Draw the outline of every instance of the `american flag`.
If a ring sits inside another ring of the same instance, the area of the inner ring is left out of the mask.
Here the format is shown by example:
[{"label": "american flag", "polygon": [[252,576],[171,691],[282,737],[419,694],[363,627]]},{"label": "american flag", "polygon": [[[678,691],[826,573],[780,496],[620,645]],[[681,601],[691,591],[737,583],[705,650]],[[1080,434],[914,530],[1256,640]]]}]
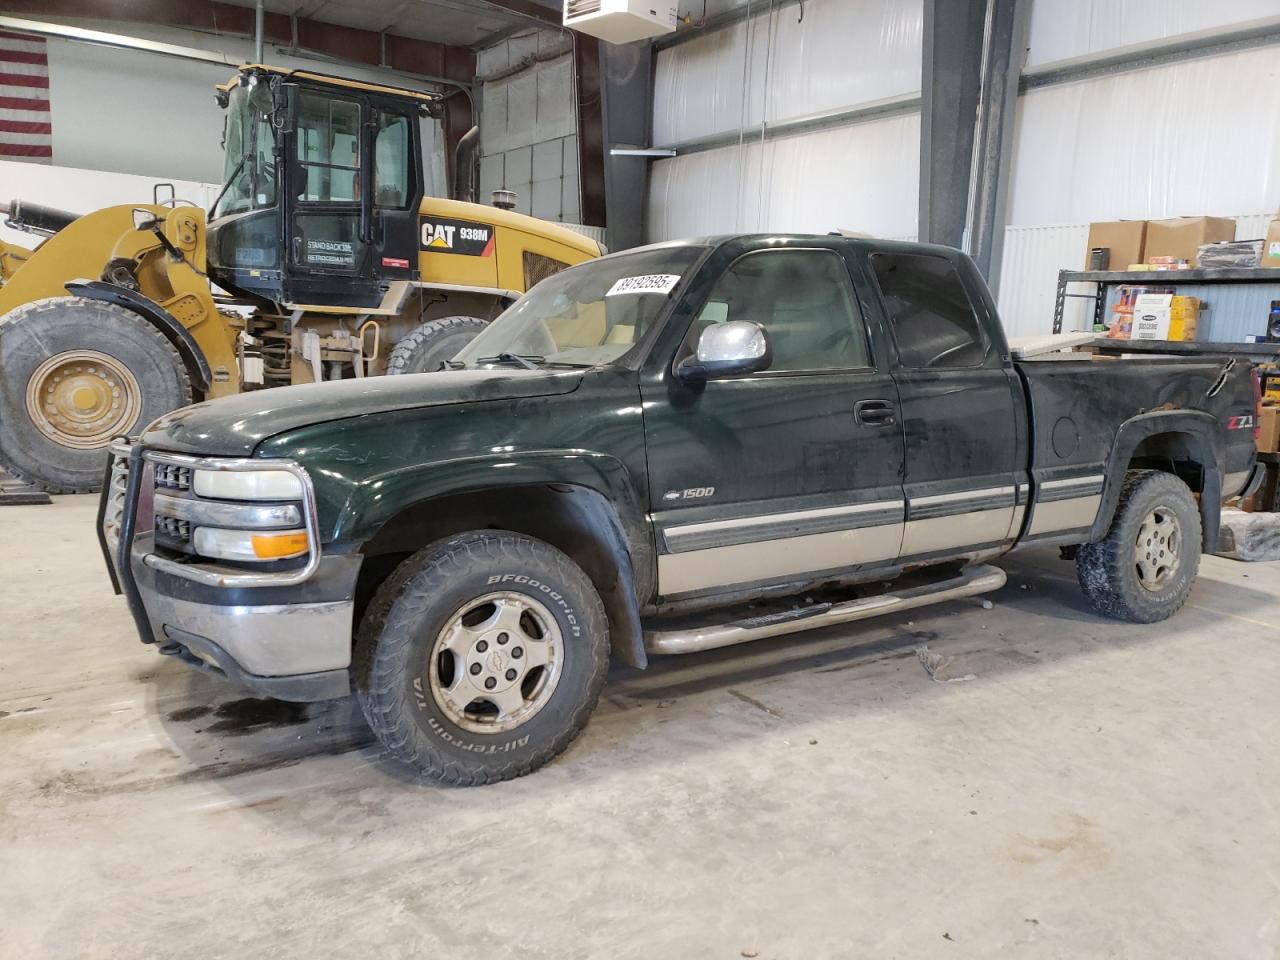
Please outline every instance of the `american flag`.
[{"label": "american flag", "polygon": [[0,31],[0,159],[14,159],[45,163],[52,162],[52,146],[48,67],[45,39]]}]

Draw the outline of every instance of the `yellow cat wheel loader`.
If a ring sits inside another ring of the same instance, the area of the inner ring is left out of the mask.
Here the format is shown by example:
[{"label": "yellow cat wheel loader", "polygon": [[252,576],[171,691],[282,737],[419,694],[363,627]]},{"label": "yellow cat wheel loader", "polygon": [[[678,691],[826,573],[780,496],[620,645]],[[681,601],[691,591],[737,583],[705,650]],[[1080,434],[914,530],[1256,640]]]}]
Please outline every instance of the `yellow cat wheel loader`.
[{"label": "yellow cat wheel loader", "polygon": [[113,206],[81,216],[16,200],[2,208],[8,225],[44,237],[34,251],[0,242],[0,465],[25,481],[55,494],[99,489],[108,444],[178,406],[245,390],[330,379],[436,370],[531,285],[560,269],[603,253],[598,243],[563,227],[496,207],[425,196],[420,117],[440,115],[439,98],[402,89],[253,64],[216,91],[226,112],[224,185],[210,211],[157,195],[150,204]]}]

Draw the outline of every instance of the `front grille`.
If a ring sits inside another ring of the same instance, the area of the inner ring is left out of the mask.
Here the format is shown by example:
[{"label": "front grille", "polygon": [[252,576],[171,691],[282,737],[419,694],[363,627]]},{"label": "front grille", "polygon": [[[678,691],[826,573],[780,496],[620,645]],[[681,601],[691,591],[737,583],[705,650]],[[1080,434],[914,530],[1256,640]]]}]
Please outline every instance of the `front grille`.
[{"label": "front grille", "polygon": [[567,0],[565,8],[565,16],[568,18],[576,17],[599,12],[601,3],[601,0]]},{"label": "front grille", "polygon": [[155,465],[155,486],[160,487],[185,491],[191,489],[192,469],[187,466],[158,462]]},{"label": "front grille", "polygon": [[113,455],[113,462],[106,492],[106,504],[103,510],[103,532],[109,544],[114,548],[119,543],[129,472],[129,463],[127,455]]},{"label": "front grille", "polygon": [[156,534],[165,538],[183,543],[189,543],[191,536],[191,528],[190,521],[167,516],[155,516],[155,523]]}]

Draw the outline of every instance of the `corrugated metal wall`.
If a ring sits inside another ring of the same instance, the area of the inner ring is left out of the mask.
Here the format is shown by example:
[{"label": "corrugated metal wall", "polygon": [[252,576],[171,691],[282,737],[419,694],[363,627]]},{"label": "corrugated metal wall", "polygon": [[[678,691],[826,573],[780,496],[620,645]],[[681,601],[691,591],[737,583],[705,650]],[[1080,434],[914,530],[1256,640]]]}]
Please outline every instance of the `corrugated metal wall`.
[{"label": "corrugated metal wall", "polygon": [[653,136],[655,145],[678,144],[757,126],[737,144],[659,161],[652,165],[647,217],[650,240],[728,232],[779,231],[824,232],[843,228],[879,235],[914,234],[918,201],[919,114],[903,115],[759,143],[761,118],[771,125],[918,94],[920,88],[922,0],[808,0],[802,5],[788,5],[660,52],[655,59]]},{"label": "corrugated metal wall", "polygon": [[[1012,336],[1051,331],[1057,275],[1062,268],[1081,268],[1089,220],[1230,214],[1232,210],[1275,211],[1280,205],[1280,50],[1274,45],[1033,89],[1019,99],[1007,232],[997,300]],[[659,52],[655,62],[654,144],[667,145],[793,119],[919,91],[922,14],[921,0],[809,0],[783,8]],[[648,234],[653,240],[721,232],[765,230],[825,231],[842,227],[885,237],[914,235],[917,215],[919,119],[916,114],[774,141],[693,153],[653,163],[648,204]],[[1278,0],[1038,0],[1032,6],[1029,69],[1041,69],[1182,37],[1200,38],[1280,19]],[[1205,328],[1217,336],[1246,334],[1252,316],[1255,308],[1216,292],[1218,312]],[[1063,329],[1079,329],[1091,315],[1084,301],[1069,301]],[[1242,219],[1239,237],[1261,236],[1265,215]],[[734,0],[711,0],[712,12],[743,4]]]}]

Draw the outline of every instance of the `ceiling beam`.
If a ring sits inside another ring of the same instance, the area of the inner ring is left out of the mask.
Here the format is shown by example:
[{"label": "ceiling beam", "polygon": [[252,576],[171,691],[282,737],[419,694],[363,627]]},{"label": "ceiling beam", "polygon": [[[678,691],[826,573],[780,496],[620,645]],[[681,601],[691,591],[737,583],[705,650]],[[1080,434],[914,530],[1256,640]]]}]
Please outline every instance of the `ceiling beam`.
[{"label": "ceiling beam", "polygon": [[542,5],[534,0],[478,0],[478,5],[511,15],[545,28],[564,29],[559,11]]},{"label": "ceiling beam", "polygon": [[[468,86],[475,80],[475,56],[469,49],[397,35],[337,25],[301,16],[296,19],[298,55],[312,52],[357,65],[379,66],[422,76],[431,76]],[[137,22],[224,35],[252,37],[254,32],[254,9],[211,0],[3,0],[0,9],[9,13],[89,19],[96,21]],[[289,16],[267,12],[264,26],[267,43],[292,48],[295,28]]]}]

